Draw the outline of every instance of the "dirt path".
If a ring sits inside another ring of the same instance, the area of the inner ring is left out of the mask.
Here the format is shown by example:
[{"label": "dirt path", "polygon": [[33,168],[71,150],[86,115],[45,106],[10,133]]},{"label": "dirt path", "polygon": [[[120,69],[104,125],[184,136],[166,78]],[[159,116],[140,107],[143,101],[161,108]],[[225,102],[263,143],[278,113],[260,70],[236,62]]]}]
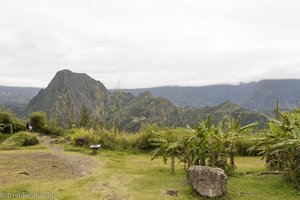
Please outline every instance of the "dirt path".
[{"label": "dirt path", "polygon": [[86,156],[80,155],[74,155],[70,153],[64,152],[63,148],[51,145],[51,138],[42,138],[41,144],[42,143],[52,151],[49,152],[45,151],[28,151],[24,150],[18,151],[0,152],[0,185],[8,184],[30,180],[47,181],[58,180],[71,179],[84,176],[92,173],[97,165],[96,161]]}]

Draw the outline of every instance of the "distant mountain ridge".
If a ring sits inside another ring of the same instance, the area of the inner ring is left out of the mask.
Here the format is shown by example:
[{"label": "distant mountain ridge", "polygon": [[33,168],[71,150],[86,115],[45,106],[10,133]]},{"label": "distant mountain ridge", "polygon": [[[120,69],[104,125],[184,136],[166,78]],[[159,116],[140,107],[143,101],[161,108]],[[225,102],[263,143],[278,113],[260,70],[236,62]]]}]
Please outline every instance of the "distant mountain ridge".
[{"label": "distant mountain ridge", "polygon": [[137,131],[141,126],[141,124],[156,124],[160,126],[170,127],[174,127],[190,125],[192,126],[204,120],[208,115],[212,115],[213,122],[217,122],[223,119],[226,114],[235,118],[242,112],[244,113],[242,124],[246,124],[256,121],[260,122],[260,127],[263,127],[268,120],[266,116],[257,112],[248,111],[229,101],[226,102],[216,107],[206,107],[199,109],[187,109],[178,107],[165,98],[159,97],[155,97],[148,91],[142,92],[136,96],[128,92],[120,91],[110,91],[99,81],[95,80],[86,74],[78,73],[74,73],[69,70],[62,70],[57,73],[49,84],[47,88],[43,89],[30,101],[26,110],[27,114],[36,111],[42,111],[46,112],[48,118],[56,119],[63,126],[73,114],[78,119],[82,106],[85,105],[94,121],[97,120],[97,123],[108,128],[112,128],[116,123],[118,128],[127,131]]},{"label": "distant mountain ridge", "polygon": [[[208,106],[215,106],[227,101],[231,101],[246,109],[255,110],[266,113],[272,113],[275,102],[278,98],[281,109],[292,109],[299,106],[300,98],[300,79],[288,79],[278,80],[274,80],[262,80],[257,82],[245,83],[238,85],[227,85],[229,84],[192,87],[169,86],[152,88],[130,89],[122,89],[122,91],[131,93],[136,96],[142,92],[149,91],[156,97],[161,97],[169,99],[174,104],[177,106],[196,108]],[[0,105],[4,105],[13,108],[13,110],[18,110],[18,107],[25,107],[29,102],[42,88],[17,87],[0,86]]]},{"label": "distant mountain ridge", "polygon": [[125,89],[124,91],[130,92],[135,95],[137,95],[141,92],[150,91],[154,96],[159,97],[167,98],[173,103],[178,106],[190,107],[194,107],[215,106],[226,101],[231,101],[239,105],[244,108],[263,112],[267,112],[273,110],[276,100],[278,99],[282,109],[291,109],[299,106],[300,98],[300,79],[284,79],[282,80],[264,80],[256,82],[247,83],[243,83],[239,85],[217,85],[194,87],[170,87],[172,86],[150,88],[132,89]]},{"label": "distant mountain ridge", "polygon": [[32,98],[34,96],[38,93],[41,88],[29,87],[22,87],[4,86],[0,86],[0,104],[16,103],[23,104],[27,104]]},{"label": "distant mountain ridge", "polygon": [[26,107],[30,100],[38,93],[41,88],[27,87],[18,87],[4,86],[0,86],[0,105],[2,105],[6,107],[19,116],[23,115]]}]

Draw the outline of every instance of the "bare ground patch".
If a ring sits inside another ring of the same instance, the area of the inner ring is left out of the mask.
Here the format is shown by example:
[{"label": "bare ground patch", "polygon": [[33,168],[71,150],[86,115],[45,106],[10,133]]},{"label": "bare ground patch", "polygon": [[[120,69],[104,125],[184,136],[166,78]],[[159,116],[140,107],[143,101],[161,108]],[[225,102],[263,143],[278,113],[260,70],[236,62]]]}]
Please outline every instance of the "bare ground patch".
[{"label": "bare ground patch", "polygon": [[25,181],[53,181],[58,180],[71,179],[84,176],[91,173],[92,171],[97,165],[96,161],[93,160],[87,157],[75,155],[71,155],[61,152],[7,152],[3,153],[0,153],[0,185],[4,185],[8,184],[17,183]]}]

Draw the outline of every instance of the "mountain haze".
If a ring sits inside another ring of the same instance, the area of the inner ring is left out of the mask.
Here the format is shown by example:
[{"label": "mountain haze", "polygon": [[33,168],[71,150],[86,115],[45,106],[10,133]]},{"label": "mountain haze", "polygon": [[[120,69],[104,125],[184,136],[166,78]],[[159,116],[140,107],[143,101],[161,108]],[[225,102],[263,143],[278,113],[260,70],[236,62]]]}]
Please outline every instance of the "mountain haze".
[{"label": "mountain haze", "polygon": [[39,92],[40,88],[26,87],[16,87],[0,86],[0,105],[4,106],[13,112],[18,116],[22,116],[23,115],[27,105],[32,98]]},{"label": "mountain haze", "polygon": [[140,92],[149,91],[156,97],[163,97],[168,99],[177,106],[192,107],[215,106],[226,101],[231,101],[239,105],[244,108],[264,112],[272,111],[274,107],[277,97],[282,109],[290,109],[299,106],[300,98],[300,80],[296,79],[287,79],[285,80],[263,80],[258,82],[244,83],[237,85],[216,85],[196,87],[159,87],[153,88],[131,89],[124,90],[130,92],[137,96]]}]

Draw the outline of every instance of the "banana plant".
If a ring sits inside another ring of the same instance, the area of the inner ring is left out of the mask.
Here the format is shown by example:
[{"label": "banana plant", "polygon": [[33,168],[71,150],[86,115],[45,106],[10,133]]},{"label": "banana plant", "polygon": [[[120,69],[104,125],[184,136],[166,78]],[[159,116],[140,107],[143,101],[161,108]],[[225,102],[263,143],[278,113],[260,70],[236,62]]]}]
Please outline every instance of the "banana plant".
[{"label": "banana plant", "polygon": [[241,126],[241,119],[243,115],[243,113],[240,113],[236,121],[232,117],[232,119],[228,116],[225,117],[225,123],[227,131],[226,130],[225,135],[224,137],[226,138],[228,147],[228,152],[230,159],[230,165],[232,168],[236,168],[234,159],[236,151],[235,145],[236,139],[238,139],[241,135],[241,134],[246,132],[253,128],[253,127],[257,125],[257,123],[253,123],[243,126]]},{"label": "banana plant", "polygon": [[279,118],[274,120],[270,120],[269,125],[269,131],[264,137],[259,139],[257,144],[250,148],[250,150],[259,150],[261,155],[266,158],[267,166],[272,170],[276,170],[283,171],[288,180],[290,180],[296,187],[300,188],[300,109],[298,108],[291,112],[282,112],[278,113]]},{"label": "banana plant", "polygon": [[173,142],[169,143],[163,136],[161,132],[156,132],[156,138],[153,138],[149,139],[150,144],[157,147],[152,151],[152,155],[151,160],[153,160],[159,157],[162,157],[165,164],[167,164],[168,158],[172,159],[171,160],[171,174],[175,174],[175,157],[178,157],[178,149],[180,146],[179,142]]}]

